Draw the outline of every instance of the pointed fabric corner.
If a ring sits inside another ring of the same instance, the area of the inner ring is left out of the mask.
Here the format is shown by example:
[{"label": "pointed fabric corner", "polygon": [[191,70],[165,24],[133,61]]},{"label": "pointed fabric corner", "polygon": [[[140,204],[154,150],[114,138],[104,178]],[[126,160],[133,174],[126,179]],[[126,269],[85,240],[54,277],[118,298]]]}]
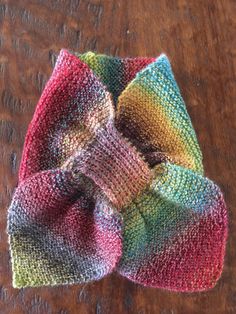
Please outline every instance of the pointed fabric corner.
[{"label": "pointed fabric corner", "polygon": [[118,266],[118,271],[126,277],[140,284],[177,291],[200,291],[214,287],[222,272],[227,232],[227,213],[222,194],[219,189],[213,182],[190,170],[171,164],[167,163],[156,166],[155,170],[157,174],[149,190],[138,198],[135,202],[124,210],[124,217],[123,252],[121,260]]},{"label": "pointed fabric corner", "polygon": [[99,279],[113,270],[121,255],[121,219],[118,213],[103,200],[96,199],[93,204],[92,197],[78,189],[79,185],[70,185],[73,181],[70,172],[55,170],[41,172],[32,176],[16,189],[8,214],[8,229],[11,251],[13,274],[13,285],[18,288],[29,286],[56,285],[62,284],[81,283]]}]

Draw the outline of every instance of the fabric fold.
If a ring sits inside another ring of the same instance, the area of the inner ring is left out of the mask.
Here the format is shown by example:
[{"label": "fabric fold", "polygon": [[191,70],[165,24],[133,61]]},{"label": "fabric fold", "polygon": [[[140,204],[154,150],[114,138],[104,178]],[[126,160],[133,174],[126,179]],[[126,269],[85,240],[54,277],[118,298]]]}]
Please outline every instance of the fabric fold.
[{"label": "fabric fold", "polygon": [[201,174],[203,173],[202,156],[192,124],[178,86],[174,77],[168,58],[163,54],[138,73],[134,79],[129,83],[124,91],[119,98],[116,116],[116,124],[119,130],[127,137],[131,139],[136,147],[145,154],[149,154],[155,152],[161,152],[168,159],[177,164],[196,171]]},{"label": "fabric fold", "polygon": [[92,139],[98,129],[114,118],[114,110],[110,95],[104,86],[87,66],[87,65],[71,54],[67,50],[62,50],[59,55],[54,69],[52,74],[44,89],[36,108],[34,115],[27,132],[22,157],[19,174],[20,181],[37,172],[43,170],[50,169],[61,166],[74,151]]}]

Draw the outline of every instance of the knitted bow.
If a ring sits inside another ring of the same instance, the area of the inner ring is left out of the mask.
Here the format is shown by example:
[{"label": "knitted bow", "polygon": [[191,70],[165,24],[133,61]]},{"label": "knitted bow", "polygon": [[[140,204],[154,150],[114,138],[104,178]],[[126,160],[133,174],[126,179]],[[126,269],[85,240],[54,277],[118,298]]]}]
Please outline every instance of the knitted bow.
[{"label": "knitted bow", "polygon": [[8,211],[8,229],[13,271],[13,285],[17,287],[81,283],[99,279],[115,270],[130,279],[143,285],[179,291],[196,291],[208,289],[215,285],[222,271],[227,233],[227,214],[224,200],[219,188],[211,181],[203,176],[202,155],[188,114],[166,55],[156,58],[117,58],[93,53],[75,54],[61,50],[51,77],[45,87],[27,132],[19,174],[19,182]]}]

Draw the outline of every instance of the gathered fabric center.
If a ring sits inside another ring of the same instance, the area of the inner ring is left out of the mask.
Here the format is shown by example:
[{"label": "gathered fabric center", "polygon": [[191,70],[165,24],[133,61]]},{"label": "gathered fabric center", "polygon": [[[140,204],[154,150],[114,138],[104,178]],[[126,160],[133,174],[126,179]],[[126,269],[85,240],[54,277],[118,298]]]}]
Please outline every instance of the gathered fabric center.
[{"label": "gathered fabric center", "polygon": [[105,128],[99,130],[91,141],[81,149],[81,148],[67,161],[63,168],[71,170],[75,175],[79,175],[81,173],[93,180],[96,185],[101,189],[108,198],[116,207],[121,208],[129,203],[143,191],[152,178],[152,172],[148,165],[140,154],[132,144],[118,132],[113,124],[109,123]]}]

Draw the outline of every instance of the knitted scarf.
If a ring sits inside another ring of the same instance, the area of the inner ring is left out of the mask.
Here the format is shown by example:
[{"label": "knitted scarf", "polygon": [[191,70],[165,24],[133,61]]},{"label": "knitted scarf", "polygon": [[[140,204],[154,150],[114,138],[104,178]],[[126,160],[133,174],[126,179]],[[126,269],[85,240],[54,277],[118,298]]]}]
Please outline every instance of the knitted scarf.
[{"label": "knitted scarf", "polygon": [[114,271],[142,285],[177,291],[200,291],[214,287],[222,272],[227,234],[227,213],[225,203],[219,187],[204,176],[201,151],[190,119],[167,57],[163,54],[156,58],[118,58],[90,52],[83,54],[73,53],[63,49],[58,56],[53,72],[42,93],[26,136],[19,173],[19,181],[8,211],[8,231],[13,275],[13,287],[19,287],[83,283],[97,280]]}]

